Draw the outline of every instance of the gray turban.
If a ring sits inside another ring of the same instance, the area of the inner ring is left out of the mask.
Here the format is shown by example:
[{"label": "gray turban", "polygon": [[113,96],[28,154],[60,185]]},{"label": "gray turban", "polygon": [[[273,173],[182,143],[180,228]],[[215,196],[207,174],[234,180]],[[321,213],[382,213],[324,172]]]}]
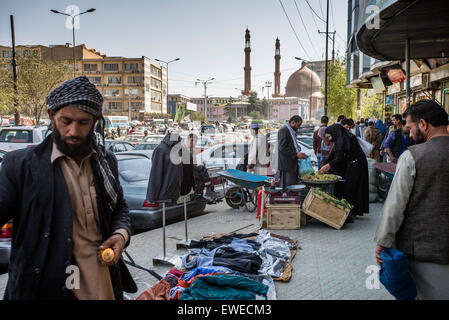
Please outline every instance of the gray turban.
[{"label": "gray turban", "polygon": [[101,116],[102,112],[103,97],[95,85],[90,82],[86,76],[81,76],[65,82],[51,92],[47,97],[46,101],[49,109],[55,111],[56,111],[66,106],[71,105],[75,106],[82,110],[95,116]]}]

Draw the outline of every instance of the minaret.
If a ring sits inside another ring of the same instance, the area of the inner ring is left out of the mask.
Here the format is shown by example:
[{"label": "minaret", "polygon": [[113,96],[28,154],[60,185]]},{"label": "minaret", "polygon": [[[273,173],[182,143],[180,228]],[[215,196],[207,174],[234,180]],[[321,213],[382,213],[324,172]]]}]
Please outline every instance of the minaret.
[{"label": "minaret", "polygon": [[251,51],[250,42],[250,32],[247,28],[246,30],[245,39],[245,50],[244,48],[245,56],[245,65],[244,69],[245,73],[245,78],[244,91],[242,91],[242,94],[247,96],[251,96],[252,91],[251,90],[251,76],[250,55]]},{"label": "minaret", "polygon": [[280,69],[280,61],[281,57],[280,52],[280,42],[278,38],[276,39],[275,50],[275,64],[274,83],[274,92],[273,97],[281,97],[280,90],[280,78],[281,74]]}]

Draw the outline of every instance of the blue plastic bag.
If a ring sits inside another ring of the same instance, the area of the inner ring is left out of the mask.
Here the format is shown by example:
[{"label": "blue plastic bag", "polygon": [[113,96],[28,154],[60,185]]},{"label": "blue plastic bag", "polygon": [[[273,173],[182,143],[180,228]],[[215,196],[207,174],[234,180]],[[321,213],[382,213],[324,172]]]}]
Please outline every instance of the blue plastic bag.
[{"label": "blue plastic bag", "polygon": [[307,159],[300,159],[299,162],[299,174],[301,175],[310,174],[314,174],[315,171],[314,170],[312,166],[310,157],[305,158]]}]

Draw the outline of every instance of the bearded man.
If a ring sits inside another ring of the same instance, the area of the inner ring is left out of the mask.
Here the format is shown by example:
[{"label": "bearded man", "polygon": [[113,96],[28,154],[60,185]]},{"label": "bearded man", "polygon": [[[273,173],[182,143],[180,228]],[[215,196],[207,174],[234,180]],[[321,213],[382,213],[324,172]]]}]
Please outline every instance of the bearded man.
[{"label": "bearded man", "polygon": [[[52,124],[52,133],[39,145],[9,153],[3,158],[0,174],[0,225],[13,219],[12,249],[9,268],[8,280],[4,300],[65,299],[94,300],[123,299],[123,291],[136,293],[137,287],[121,257],[122,251],[129,243],[131,233],[129,212],[118,177],[117,161],[113,153],[107,152],[97,137],[104,135],[104,119],[102,115],[103,97],[92,83],[84,76],[64,82],[47,96],[48,113]],[[106,248],[114,250],[114,259],[107,264],[99,253]]]},{"label": "bearded man", "polygon": [[415,141],[415,145],[409,147],[399,158],[394,178],[384,205],[381,218],[375,235],[377,261],[379,265],[383,264],[381,253],[386,248],[395,248],[408,256],[408,269],[416,284],[418,299],[449,300],[449,135],[446,129],[448,122],[448,116],[445,110],[433,100],[422,100],[412,105],[405,113],[406,126],[410,133],[410,137]]}]

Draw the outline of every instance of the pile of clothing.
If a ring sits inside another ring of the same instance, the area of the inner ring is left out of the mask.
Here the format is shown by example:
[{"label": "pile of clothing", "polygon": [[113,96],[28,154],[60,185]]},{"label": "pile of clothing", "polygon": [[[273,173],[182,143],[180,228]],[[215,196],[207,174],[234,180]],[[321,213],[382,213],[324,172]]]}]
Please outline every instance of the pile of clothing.
[{"label": "pile of clothing", "polygon": [[297,249],[300,249],[297,242],[287,237],[271,233],[260,229],[258,233],[241,234],[209,235],[198,241],[192,240],[189,246],[189,252],[181,258],[182,263],[169,271],[162,280],[139,296],[137,300],[253,300],[257,299],[276,300],[276,294],[273,280],[289,281],[291,277],[291,262],[295,255]]}]

